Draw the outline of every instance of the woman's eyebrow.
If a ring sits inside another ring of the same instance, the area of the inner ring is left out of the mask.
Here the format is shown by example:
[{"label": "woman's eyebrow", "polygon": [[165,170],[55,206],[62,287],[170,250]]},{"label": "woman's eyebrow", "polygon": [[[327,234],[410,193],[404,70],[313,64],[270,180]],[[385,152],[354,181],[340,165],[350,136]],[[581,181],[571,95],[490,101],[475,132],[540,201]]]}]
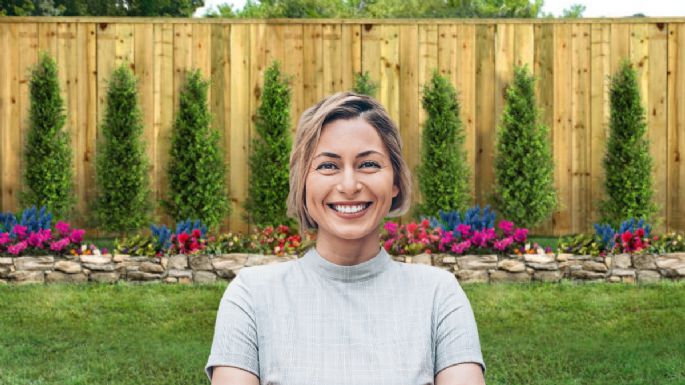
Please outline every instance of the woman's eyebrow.
[{"label": "woman's eyebrow", "polygon": [[[334,153],[328,152],[322,152],[314,157],[313,159],[323,156],[328,157],[340,159],[342,157],[339,155]],[[358,158],[366,156],[374,153],[379,155],[383,155],[383,154],[377,151],[373,150],[369,150],[360,153],[356,155],[356,158]]]}]

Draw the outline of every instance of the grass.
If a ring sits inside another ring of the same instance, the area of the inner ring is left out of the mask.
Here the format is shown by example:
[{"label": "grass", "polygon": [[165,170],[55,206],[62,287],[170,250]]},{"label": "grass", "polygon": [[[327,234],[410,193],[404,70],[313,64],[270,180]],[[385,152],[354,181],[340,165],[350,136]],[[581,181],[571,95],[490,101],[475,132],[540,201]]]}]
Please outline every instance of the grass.
[{"label": "grass", "polygon": [[[215,285],[135,285],[128,283],[112,285],[36,285],[0,287],[0,384],[65,385],[88,384],[209,384],[203,370],[209,353],[217,307],[227,284],[223,282]],[[487,384],[575,385],[580,384],[684,384],[685,377],[685,281],[654,285],[584,284],[464,285],[477,319],[487,371]]]}]

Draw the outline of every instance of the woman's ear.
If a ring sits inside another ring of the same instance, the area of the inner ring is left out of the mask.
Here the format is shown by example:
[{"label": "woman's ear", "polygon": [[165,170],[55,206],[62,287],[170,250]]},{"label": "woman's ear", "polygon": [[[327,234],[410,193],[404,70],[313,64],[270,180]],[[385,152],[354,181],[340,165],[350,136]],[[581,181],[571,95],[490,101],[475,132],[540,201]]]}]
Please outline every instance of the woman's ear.
[{"label": "woman's ear", "polygon": [[398,195],[400,190],[398,186],[397,185],[393,185],[392,194],[393,194],[392,196],[394,199]]}]

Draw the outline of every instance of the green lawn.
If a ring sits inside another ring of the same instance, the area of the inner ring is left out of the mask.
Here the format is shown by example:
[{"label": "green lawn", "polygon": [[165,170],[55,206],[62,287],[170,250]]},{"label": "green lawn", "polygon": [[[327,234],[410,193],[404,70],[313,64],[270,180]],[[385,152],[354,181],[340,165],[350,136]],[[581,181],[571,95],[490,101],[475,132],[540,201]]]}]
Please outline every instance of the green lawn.
[{"label": "green lawn", "polygon": [[[201,286],[161,285],[135,285],[123,283],[115,285],[0,286],[0,384],[85,384],[208,384],[203,369],[210,349],[216,309],[227,283]],[[487,384],[598,384],[685,384],[685,281],[645,286],[596,284],[464,285],[478,322],[484,356],[488,367]]]}]

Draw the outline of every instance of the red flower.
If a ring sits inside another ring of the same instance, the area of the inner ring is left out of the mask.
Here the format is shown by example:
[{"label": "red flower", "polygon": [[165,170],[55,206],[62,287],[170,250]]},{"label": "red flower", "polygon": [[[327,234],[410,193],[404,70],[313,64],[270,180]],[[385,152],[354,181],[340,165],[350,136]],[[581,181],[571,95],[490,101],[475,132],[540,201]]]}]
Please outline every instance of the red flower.
[{"label": "red flower", "polygon": [[640,228],[638,228],[635,233],[639,238],[643,238],[644,236],[644,229]]},{"label": "red flower", "polygon": [[188,239],[189,239],[189,235],[187,233],[183,232],[178,235],[178,240],[181,244],[185,244]]},{"label": "red flower", "polygon": [[199,238],[201,237],[201,233],[199,229],[194,229],[191,234],[193,238]]},{"label": "red flower", "polygon": [[412,223],[407,224],[406,228],[408,233],[411,234],[412,234],[417,230],[418,226],[416,223],[412,222]]},{"label": "red flower", "polygon": [[632,234],[630,231],[626,231],[626,232],[622,234],[622,241],[625,243],[629,243],[632,238]]}]

